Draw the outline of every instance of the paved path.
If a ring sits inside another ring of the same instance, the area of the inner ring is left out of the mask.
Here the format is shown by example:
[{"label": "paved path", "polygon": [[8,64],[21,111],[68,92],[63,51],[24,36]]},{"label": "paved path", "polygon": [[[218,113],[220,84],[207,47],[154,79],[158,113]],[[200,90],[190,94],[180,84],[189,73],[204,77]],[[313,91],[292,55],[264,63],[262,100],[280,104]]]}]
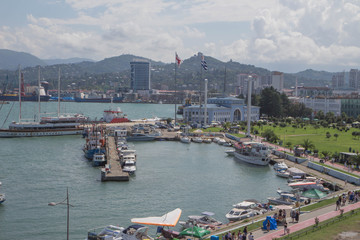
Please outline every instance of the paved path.
[{"label": "paved path", "polygon": [[[287,218],[288,226],[290,233],[292,233],[300,230],[306,228],[315,224],[315,217],[319,217],[318,218],[321,224],[321,222],[340,215],[340,211],[335,211],[335,204],[330,206],[329,206],[313,211],[309,213],[301,214],[300,217],[300,221],[297,223],[291,223],[291,218]],[[268,232],[261,229],[253,232],[255,239],[260,240],[269,240],[282,237],[284,236],[284,230],[283,226],[278,226],[278,230],[272,230]],[[343,207],[344,213],[348,212],[354,209],[360,208],[360,202],[352,204],[347,204]]]}]

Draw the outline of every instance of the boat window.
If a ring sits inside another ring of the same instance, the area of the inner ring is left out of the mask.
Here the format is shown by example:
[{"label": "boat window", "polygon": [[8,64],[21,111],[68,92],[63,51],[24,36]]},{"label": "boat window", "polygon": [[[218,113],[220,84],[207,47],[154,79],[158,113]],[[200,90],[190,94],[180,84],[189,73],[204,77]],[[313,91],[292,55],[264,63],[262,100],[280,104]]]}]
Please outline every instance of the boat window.
[{"label": "boat window", "polygon": [[240,215],[240,212],[235,212],[233,215],[237,216]]}]

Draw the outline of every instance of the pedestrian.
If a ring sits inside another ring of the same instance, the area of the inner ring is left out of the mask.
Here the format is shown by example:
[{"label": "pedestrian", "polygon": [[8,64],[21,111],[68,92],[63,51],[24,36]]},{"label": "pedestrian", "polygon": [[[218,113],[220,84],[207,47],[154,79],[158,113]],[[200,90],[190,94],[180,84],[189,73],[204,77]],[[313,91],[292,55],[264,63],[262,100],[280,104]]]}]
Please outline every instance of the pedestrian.
[{"label": "pedestrian", "polygon": [[243,232],[245,235],[246,236],[248,232],[247,230],[247,226],[245,226]]},{"label": "pedestrian", "polygon": [[225,240],[229,240],[228,237],[228,233],[226,233],[225,236]]},{"label": "pedestrian", "polygon": [[270,230],[270,222],[271,221],[267,220],[266,229],[267,227],[267,232],[271,231]]},{"label": "pedestrian", "polygon": [[291,213],[292,223],[296,222],[295,221],[296,214],[295,210],[292,210]]},{"label": "pedestrian", "polygon": [[225,240],[226,234],[225,234],[223,235],[222,236],[222,240]]},{"label": "pedestrian", "polygon": [[284,235],[286,235],[287,231],[287,222],[285,220],[284,227]]},{"label": "pedestrian", "polygon": [[284,208],[283,211],[283,218],[286,219],[286,212]]},{"label": "pedestrian", "polygon": [[238,239],[239,240],[240,240],[241,236],[241,231],[240,228],[237,235]]},{"label": "pedestrian", "polygon": [[246,240],[247,236],[243,231],[243,234],[241,240]]},{"label": "pedestrian", "polygon": [[299,211],[296,211],[296,215],[295,216],[296,222],[299,222],[299,215],[300,215]]},{"label": "pedestrian", "polygon": [[251,231],[248,237],[248,240],[254,240],[254,237]]},{"label": "pedestrian", "polygon": [[232,240],[232,237],[231,232],[228,232],[228,240]]},{"label": "pedestrian", "polygon": [[232,240],[235,240],[235,232],[233,232],[232,235]]}]

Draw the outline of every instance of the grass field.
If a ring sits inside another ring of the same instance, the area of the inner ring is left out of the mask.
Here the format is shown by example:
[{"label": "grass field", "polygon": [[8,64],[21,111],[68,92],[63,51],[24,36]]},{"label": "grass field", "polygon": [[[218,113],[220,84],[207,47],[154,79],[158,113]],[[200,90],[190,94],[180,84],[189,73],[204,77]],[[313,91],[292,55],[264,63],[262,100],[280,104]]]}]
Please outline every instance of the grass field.
[{"label": "grass field", "polygon": [[[275,127],[266,125],[261,127],[257,126],[253,128],[258,130],[260,134],[267,129],[271,129],[284,143],[291,142],[293,146],[297,145],[301,145],[305,139],[309,139],[315,145],[315,149],[319,150],[319,154],[322,151],[328,151],[332,153],[337,152],[348,152],[350,147],[356,151],[360,151],[360,140],[352,136],[352,131],[360,131],[359,129],[351,129],[347,132],[338,130],[338,129],[319,127],[321,128],[316,129],[311,125],[307,125],[303,128],[295,128],[291,126],[283,127]],[[330,138],[325,137],[327,132],[331,134]],[[334,137],[334,134],[338,134],[338,138]]]},{"label": "grass field", "polygon": [[[290,239],[311,240],[315,239],[317,240],[340,239],[359,239],[360,237],[359,225],[360,221],[360,213],[358,212],[354,214],[350,213],[344,214],[344,217],[336,217],[320,223],[317,228],[313,227],[313,226],[299,232],[296,232],[280,239]],[[357,237],[353,238],[339,238],[338,235],[345,232],[349,232],[358,233]],[[307,233],[301,234],[300,237],[296,237],[297,233],[304,232],[307,231]]]}]

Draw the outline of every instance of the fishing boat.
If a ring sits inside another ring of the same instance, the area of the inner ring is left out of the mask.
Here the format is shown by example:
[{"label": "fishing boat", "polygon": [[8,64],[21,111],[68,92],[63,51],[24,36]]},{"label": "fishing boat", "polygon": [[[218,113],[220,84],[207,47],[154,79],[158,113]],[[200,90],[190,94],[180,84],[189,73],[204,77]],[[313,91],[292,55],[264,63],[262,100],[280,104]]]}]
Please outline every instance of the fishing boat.
[{"label": "fishing boat", "polygon": [[100,151],[100,147],[97,152],[93,155],[92,163],[93,167],[103,166],[105,165],[107,161],[106,162],[105,154]]},{"label": "fishing boat", "polygon": [[238,159],[245,162],[252,164],[266,166],[264,165],[268,165],[270,160],[269,155],[270,152],[268,148],[265,144],[257,142],[240,142],[242,143],[237,143],[234,145],[235,149],[234,156]]}]

